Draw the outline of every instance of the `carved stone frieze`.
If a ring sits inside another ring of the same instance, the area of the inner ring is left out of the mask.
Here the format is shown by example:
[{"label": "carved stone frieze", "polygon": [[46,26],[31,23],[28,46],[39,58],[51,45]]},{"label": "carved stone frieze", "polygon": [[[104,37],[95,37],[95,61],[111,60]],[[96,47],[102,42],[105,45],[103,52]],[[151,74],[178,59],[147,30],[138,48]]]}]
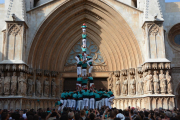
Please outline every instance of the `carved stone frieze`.
[{"label": "carved stone frieze", "polygon": [[57,77],[58,73],[57,71],[51,71],[51,76],[53,77]]},{"label": "carved stone frieze", "polygon": [[36,75],[40,75],[41,77],[43,70],[41,69],[36,69]]},{"label": "carved stone frieze", "polygon": [[48,70],[44,70],[44,75],[46,76],[50,76],[50,71]]},{"label": "carved stone frieze", "polygon": [[127,69],[123,69],[122,71],[121,69],[121,73],[123,76],[127,75]]},{"label": "carved stone frieze", "polygon": [[130,68],[129,71],[130,74],[133,75],[135,74],[135,68]]}]

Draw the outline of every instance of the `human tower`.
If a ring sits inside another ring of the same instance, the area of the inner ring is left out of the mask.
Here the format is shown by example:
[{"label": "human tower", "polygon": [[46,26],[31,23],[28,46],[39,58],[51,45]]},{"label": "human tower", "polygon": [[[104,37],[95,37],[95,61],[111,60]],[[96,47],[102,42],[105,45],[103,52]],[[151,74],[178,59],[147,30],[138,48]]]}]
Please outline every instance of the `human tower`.
[{"label": "human tower", "polygon": [[[87,44],[86,46],[87,41],[86,36],[87,38],[86,29],[87,27],[85,23],[84,22],[83,26],[81,26],[83,34],[82,32],[82,47],[81,45],[82,54],[78,54],[75,58],[77,62],[77,74],[78,78],[77,76],[76,90],[88,89],[88,80],[90,84],[89,90],[94,90],[94,86],[92,74],[91,74],[93,67],[93,63],[92,65],[93,60],[91,56],[87,54]],[[87,72],[87,64],[89,66],[88,75]]]},{"label": "human tower", "polygon": [[[114,96],[111,90],[106,90],[102,89],[96,90],[94,85],[93,78],[91,73],[93,68],[93,60],[91,56],[86,53],[87,49],[87,45],[86,44],[87,41],[86,36],[87,38],[86,29],[87,27],[85,23],[81,26],[82,30],[82,43],[81,50],[82,48],[82,53],[75,56],[75,58],[77,62],[77,77],[76,90],[72,91],[66,90],[65,89],[61,95],[61,99],[58,103],[57,101],[57,105],[60,105],[59,109],[63,109],[65,107],[78,110],[81,110],[85,108],[88,109],[92,109],[97,108],[95,109],[100,109],[103,107],[107,107],[111,108],[111,106],[113,103]],[[87,66],[89,66],[88,73],[87,75]],[[88,80],[90,84],[89,86],[88,84]]]}]

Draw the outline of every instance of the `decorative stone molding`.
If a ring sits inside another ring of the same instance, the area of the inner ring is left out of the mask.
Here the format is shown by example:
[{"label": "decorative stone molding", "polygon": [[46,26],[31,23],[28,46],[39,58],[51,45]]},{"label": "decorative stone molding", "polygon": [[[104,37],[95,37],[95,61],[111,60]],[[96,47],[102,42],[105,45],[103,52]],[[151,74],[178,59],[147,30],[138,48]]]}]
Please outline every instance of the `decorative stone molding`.
[{"label": "decorative stone molding", "polygon": [[44,70],[44,75],[46,76],[50,76],[51,75],[49,70]]},{"label": "decorative stone molding", "polygon": [[119,77],[120,75],[120,71],[114,71],[114,73],[115,77]]},{"label": "decorative stone molding", "polygon": [[41,69],[36,69],[36,75],[37,75],[41,76],[43,72],[43,70]]},{"label": "decorative stone molding", "polygon": [[130,68],[129,71],[130,75],[134,75],[135,73],[135,68]]},{"label": "decorative stone molding", "polygon": [[122,71],[121,69],[121,74],[124,76],[128,75],[127,74],[127,69],[123,69]]},{"label": "decorative stone molding", "polygon": [[58,73],[59,72],[53,71],[51,71],[51,76],[53,77],[57,77]]},{"label": "decorative stone molding", "polygon": [[29,68],[28,70],[28,74],[29,74],[33,75],[34,71],[34,69],[33,68]]}]

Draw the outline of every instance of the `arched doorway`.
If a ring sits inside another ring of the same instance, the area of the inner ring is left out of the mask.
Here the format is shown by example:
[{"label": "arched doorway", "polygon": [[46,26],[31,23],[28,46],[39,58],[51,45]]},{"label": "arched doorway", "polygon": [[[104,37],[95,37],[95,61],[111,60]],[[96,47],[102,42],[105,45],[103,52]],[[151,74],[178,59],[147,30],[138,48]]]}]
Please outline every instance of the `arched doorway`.
[{"label": "arched doorway", "polygon": [[[94,75],[94,77],[97,77],[106,79],[110,71],[114,71],[138,67],[142,64],[142,57],[140,49],[136,38],[131,29],[127,23],[124,19],[114,8],[110,6],[104,1],[87,0],[77,1],[68,0],[63,4],[59,5],[46,19],[37,32],[34,39],[29,52],[28,63],[32,68],[53,71],[57,71],[63,74],[63,78],[72,78],[76,77],[75,71],[67,71],[66,66],[67,61],[70,54],[73,48],[81,39],[81,27],[82,23],[86,23],[88,26],[87,30],[88,38],[91,41],[97,46],[106,65],[99,65],[96,72],[102,72]],[[69,70],[74,69],[72,65]]]}]

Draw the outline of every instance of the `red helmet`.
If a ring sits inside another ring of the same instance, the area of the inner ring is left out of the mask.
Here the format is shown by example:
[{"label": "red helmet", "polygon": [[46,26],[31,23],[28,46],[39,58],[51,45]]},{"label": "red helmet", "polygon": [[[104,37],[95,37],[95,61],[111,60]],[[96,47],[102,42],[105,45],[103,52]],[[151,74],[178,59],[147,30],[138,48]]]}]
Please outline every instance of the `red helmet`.
[{"label": "red helmet", "polygon": [[83,25],[86,25],[84,22]]}]

